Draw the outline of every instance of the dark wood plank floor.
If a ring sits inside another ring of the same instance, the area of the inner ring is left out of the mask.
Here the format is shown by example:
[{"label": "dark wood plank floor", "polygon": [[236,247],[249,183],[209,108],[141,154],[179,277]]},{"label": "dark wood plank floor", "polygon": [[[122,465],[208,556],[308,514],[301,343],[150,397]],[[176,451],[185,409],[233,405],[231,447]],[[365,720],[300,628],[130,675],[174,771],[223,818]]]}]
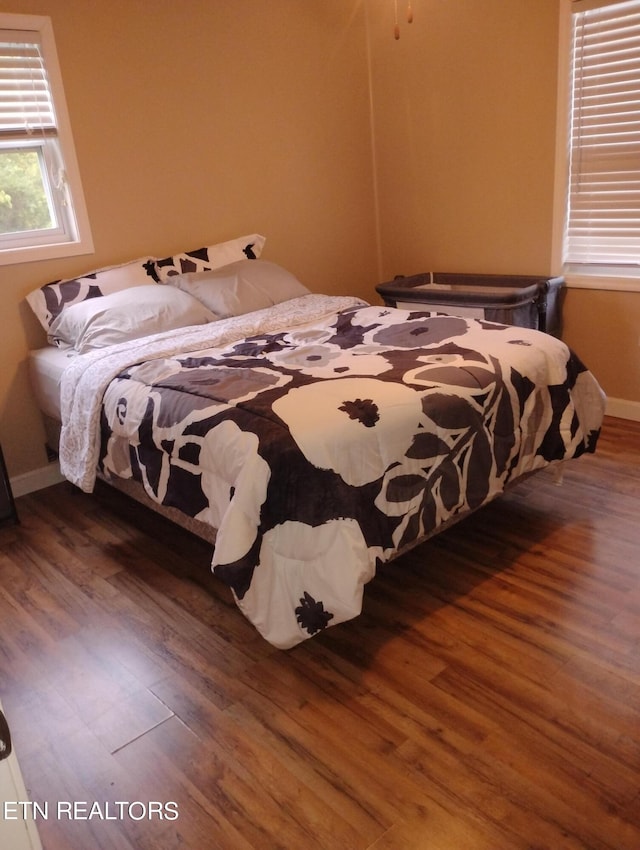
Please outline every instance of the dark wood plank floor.
[{"label": "dark wood plank floor", "polygon": [[227,590],[209,575],[209,546],[105,488],[89,497],[64,484],[18,499],[21,526],[0,530],[0,693],[30,798],[49,816],[36,819],[45,850],[249,850],[253,848],[296,850],[533,850],[638,850],[640,846],[640,424],[608,418],[597,454],[567,464],[563,486],[542,474],[382,571],[367,590],[363,615],[284,653],[266,645],[235,607]]}]

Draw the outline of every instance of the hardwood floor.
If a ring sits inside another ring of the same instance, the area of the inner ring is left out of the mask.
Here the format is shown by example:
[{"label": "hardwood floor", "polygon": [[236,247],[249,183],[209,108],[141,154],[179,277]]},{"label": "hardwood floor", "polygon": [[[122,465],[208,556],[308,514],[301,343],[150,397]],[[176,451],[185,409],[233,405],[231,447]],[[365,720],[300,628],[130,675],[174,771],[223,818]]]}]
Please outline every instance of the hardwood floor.
[{"label": "hardwood floor", "polygon": [[639,850],[640,841],[640,424],[607,418],[597,453],[567,464],[562,487],[546,472],[384,569],[367,588],[363,615],[284,653],[267,645],[241,616],[227,590],[209,574],[210,547],[104,487],[91,497],[62,484],[17,500],[21,526],[0,530],[0,694],[30,799],[41,807],[36,821],[45,850],[249,850],[255,848],[294,850]]}]

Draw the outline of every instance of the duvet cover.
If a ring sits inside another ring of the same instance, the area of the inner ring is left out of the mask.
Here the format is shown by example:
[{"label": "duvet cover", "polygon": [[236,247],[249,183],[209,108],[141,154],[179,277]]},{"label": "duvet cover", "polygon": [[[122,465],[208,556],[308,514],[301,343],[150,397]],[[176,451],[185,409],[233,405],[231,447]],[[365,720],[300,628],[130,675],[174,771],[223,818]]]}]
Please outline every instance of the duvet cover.
[{"label": "duvet cover", "polygon": [[376,566],[430,536],[447,523],[489,502],[521,477],[556,462],[594,451],[604,412],[604,396],[594,377],[561,341],[536,331],[469,319],[367,305],[357,299],[310,295],[254,313],[77,356],[62,378],[61,471],[85,491],[92,490],[96,473],[138,480],[150,497],[218,529],[211,568],[232,590],[239,608],[271,644],[284,649],[360,613],[364,586],[375,574]]}]

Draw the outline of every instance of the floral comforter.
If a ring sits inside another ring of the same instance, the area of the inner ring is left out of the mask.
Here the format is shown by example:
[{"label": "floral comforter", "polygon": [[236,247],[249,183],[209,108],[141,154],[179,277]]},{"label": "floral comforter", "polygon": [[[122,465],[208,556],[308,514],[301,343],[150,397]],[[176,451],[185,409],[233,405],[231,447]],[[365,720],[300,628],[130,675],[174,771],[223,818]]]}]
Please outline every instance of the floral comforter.
[{"label": "floral comforter", "polygon": [[62,472],[89,492],[98,466],[105,475],[137,479],[152,498],[218,529],[211,569],[232,588],[238,606],[268,641],[282,649],[360,613],[364,586],[375,574],[376,566],[435,532],[440,526],[490,501],[522,475],[594,449],[604,413],[604,396],[594,378],[562,342],[539,332],[480,321],[365,305],[356,299],[311,295],[252,314],[77,357],[63,377]]}]

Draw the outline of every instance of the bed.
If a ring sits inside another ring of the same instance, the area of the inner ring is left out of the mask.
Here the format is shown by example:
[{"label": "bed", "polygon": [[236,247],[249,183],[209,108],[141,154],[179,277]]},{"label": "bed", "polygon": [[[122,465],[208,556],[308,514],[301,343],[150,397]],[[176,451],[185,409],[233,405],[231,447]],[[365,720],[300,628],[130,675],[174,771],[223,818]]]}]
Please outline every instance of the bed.
[{"label": "bed", "polygon": [[[379,566],[484,505],[530,474],[595,450],[604,412],[604,394],[590,372],[561,341],[538,331],[464,318],[367,304],[358,298],[312,294],[285,270],[256,256],[251,257],[196,266],[172,259],[135,263],[159,278],[130,286],[128,273],[115,301],[97,275],[94,295],[83,299],[81,288],[65,302],[59,281],[43,315],[43,297],[34,295],[30,301],[55,344],[31,355],[36,396],[49,422],[61,422],[59,449],[62,474],[84,491],[91,492],[98,476],[140,491],[150,500],[212,533],[212,572],[230,587],[239,608],[270,644],[285,649],[361,613],[364,588]],[[126,339],[117,339],[123,315],[144,318],[142,290],[162,300],[173,291],[188,295],[191,310],[172,327],[125,328]],[[116,304],[116,335],[109,315],[107,333],[91,319],[106,302]]]}]

